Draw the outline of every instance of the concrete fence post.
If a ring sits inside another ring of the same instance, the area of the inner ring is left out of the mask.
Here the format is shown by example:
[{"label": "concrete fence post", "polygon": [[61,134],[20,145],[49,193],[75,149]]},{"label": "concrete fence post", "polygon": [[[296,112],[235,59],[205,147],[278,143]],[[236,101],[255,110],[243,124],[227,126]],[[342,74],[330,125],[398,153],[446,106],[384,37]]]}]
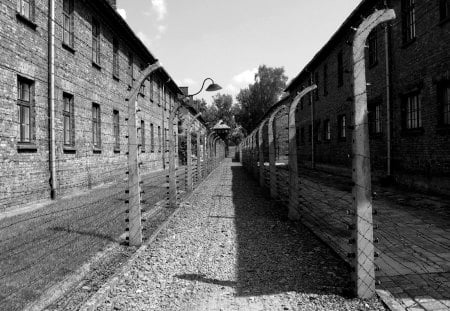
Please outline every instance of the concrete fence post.
[{"label": "concrete fence post", "polygon": [[265,170],[264,161],[264,157],[263,146],[264,148],[263,139],[263,129],[266,122],[266,120],[265,120],[261,122],[261,123],[258,130],[258,144],[259,164],[259,183],[261,187],[265,187],[265,183],[264,168]]},{"label": "concrete fence post", "polygon": [[311,85],[306,88],[297,94],[290,106],[289,111],[289,177],[289,212],[288,217],[292,220],[300,220],[300,215],[297,208],[298,196],[299,185],[298,177],[297,149],[296,136],[296,108],[302,97],[309,93],[317,88],[317,85]]},{"label": "concrete fence post", "polygon": [[353,157],[352,162],[353,193],[354,229],[352,240],[353,242],[354,273],[355,291],[357,297],[366,299],[372,297],[375,293],[375,285],[373,231],[371,180],[368,118],[367,101],[367,93],[365,63],[365,49],[366,41],[370,33],[375,27],[384,22],[395,19],[395,12],[391,9],[376,11],[362,22],[356,31],[353,41],[353,68],[354,90],[354,108],[352,144]]},{"label": "concrete fence post", "polygon": [[276,161],[274,133],[274,121],[275,117],[281,110],[285,108],[285,106],[280,106],[272,113],[269,119],[268,124],[268,131],[269,153],[269,167],[270,189],[270,197],[276,200],[279,196],[277,189],[277,180]]}]

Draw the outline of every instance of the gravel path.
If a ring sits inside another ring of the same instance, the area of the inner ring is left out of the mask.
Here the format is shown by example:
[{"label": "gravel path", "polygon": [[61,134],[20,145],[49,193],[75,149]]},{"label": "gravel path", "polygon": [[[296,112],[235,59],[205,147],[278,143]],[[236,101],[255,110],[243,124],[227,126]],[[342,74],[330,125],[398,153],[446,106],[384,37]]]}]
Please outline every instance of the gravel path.
[{"label": "gravel path", "polygon": [[134,261],[130,270],[122,276],[114,290],[98,310],[272,310],[386,310],[377,299],[366,301],[346,298],[349,291],[349,268],[325,245],[303,226],[289,222],[284,209],[265,199],[261,191],[238,164],[225,162],[205,182],[200,185],[168,226],[148,248]]}]

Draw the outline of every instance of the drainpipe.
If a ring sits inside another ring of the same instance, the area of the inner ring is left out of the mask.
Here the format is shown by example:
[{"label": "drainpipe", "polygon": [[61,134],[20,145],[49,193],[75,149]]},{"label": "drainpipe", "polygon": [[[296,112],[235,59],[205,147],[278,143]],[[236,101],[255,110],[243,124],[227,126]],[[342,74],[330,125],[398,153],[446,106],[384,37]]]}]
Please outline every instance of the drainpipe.
[{"label": "drainpipe", "polygon": [[391,176],[391,109],[390,94],[391,90],[390,81],[390,74],[389,51],[389,26],[385,25],[384,29],[385,51],[385,62],[386,96],[387,111],[386,112],[387,118],[386,122],[387,142],[387,177]]},{"label": "drainpipe", "polygon": [[51,188],[50,193],[51,199],[55,199],[57,186],[56,172],[55,159],[56,161],[55,140],[55,72],[54,67],[55,49],[54,45],[55,31],[55,25],[54,21],[55,15],[55,0],[49,0],[48,33],[48,98],[49,120],[49,155],[50,177],[50,184]]}]

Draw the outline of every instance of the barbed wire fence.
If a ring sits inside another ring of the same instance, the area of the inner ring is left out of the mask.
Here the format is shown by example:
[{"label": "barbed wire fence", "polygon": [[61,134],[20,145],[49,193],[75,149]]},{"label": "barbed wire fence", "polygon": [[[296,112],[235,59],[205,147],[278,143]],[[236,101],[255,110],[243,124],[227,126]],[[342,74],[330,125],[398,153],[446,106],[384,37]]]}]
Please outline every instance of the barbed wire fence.
[{"label": "barbed wire fence", "polygon": [[[172,113],[168,119],[169,132],[147,146],[143,145],[144,129],[139,121],[152,112],[130,93],[127,117],[120,119],[119,125],[121,138],[119,144],[114,141],[116,136],[108,131],[102,131],[102,146],[120,147],[121,154],[113,158],[94,154],[91,148],[82,148],[72,155],[55,158],[60,199],[27,212],[0,219],[0,309],[11,310],[30,308],[49,292],[53,291],[56,284],[91,263],[106,265],[109,259],[97,255],[114,247],[117,252],[111,263],[130,255],[136,247],[142,245],[188,194],[219,165],[225,155],[222,141],[211,135],[218,142],[207,147],[208,141],[205,133],[197,139],[203,139],[203,157],[197,156],[194,162],[189,165],[180,165],[178,159],[179,143],[174,128],[178,120],[178,113]],[[11,187],[1,193],[0,202],[1,210],[14,210],[23,205],[35,202],[43,192],[50,192],[50,187],[42,183],[35,187]],[[19,165],[31,169],[48,166],[48,161],[22,153],[18,159],[6,159],[9,165]],[[77,106],[76,122],[92,122],[91,111],[81,106]],[[87,141],[92,141],[92,132],[80,127],[76,137],[81,136]],[[37,134],[36,141],[38,146],[49,143],[49,139]],[[11,131],[0,137],[1,141],[18,139]],[[0,122],[14,123],[13,119],[1,115]],[[142,77],[157,69],[156,65],[143,72]],[[161,169],[161,156],[165,152],[165,169]],[[12,177],[13,171],[2,171],[3,177]],[[195,175],[195,180],[186,182],[186,174]],[[102,122],[102,127],[115,126],[113,122]],[[58,302],[60,306],[71,303],[71,299]],[[63,145],[64,140],[56,138],[57,147]],[[47,130],[37,123],[39,132]],[[79,179],[70,176],[76,174],[84,177]],[[100,156],[106,163],[98,163]],[[199,166],[203,174],[200,178]]]}]

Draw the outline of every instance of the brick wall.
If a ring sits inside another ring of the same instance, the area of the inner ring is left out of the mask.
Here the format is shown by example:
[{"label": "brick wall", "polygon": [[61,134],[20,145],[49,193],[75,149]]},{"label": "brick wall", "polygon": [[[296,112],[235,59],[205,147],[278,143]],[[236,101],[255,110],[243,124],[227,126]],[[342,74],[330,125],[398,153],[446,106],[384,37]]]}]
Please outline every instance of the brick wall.
[{"label": "brick wall", "polygon": [[[134,78],[138,78],[140,72],[150,60],[136,52],[133,41],[125,36],[118,25],[102,15],[98,15],[91,5],[80,1],[74,1],[74,50],[62,46],[62,1],[56,1],[55,70],[55,112],[57,191],[59,196],[107,182],[124,180],[127,163],[127,121],[128,109],[125,100],[129,93],[128,54],[133,51]],[[49,197],[48,113],[47,84],[47,1],[36,1],[35,27],[16,17],[16,2],[11,0],[1,4],[0,19],[1,78],[0,143],[0,169],[3,175],[0,182],[1,195],[0,200],[1,209]],[[174,98],[177,90],[173,84],[166,83],[168,77],[166,73],[159,71],[152,76],[153,83],[147,80],[142,94],[138,96],[139,107],[138,122],[145,121],[145,150],[140,155],[143,173],[163,169],[163,154],[167,148],[158,146],[164,143],[164,129],[169,129],[168,120],[170,108],[169,98]],[[36,150],[18,152],[18,136],[17,79],[18,75],[34,81],[36,110]],[[75,145],[71,148],[65,148],[63,132],[63,93],[69,93],[74,97]],[[91,57],[92,33],[91,23],[93,15],[101,24],[100,67],[93,66]],[[95,152],[93,144],[92,123],[92,103],[99,103],[101,112],[101,148]],[[113,110],[119,110],[120,138],[120,152],[114,151]],[[119,42],[119,79],[113,78],[113,37]],[[163,83],[166,92],[171,94],[166,103],[159,95]],[[151,123],[154,129],[155,149],[151,150],[150,135]],[[158,125],[161,129],[161,141],[158,141]],[[153,87],[153,97],[149,88]],[[174,131],[178,131],[175,124]]]}]

